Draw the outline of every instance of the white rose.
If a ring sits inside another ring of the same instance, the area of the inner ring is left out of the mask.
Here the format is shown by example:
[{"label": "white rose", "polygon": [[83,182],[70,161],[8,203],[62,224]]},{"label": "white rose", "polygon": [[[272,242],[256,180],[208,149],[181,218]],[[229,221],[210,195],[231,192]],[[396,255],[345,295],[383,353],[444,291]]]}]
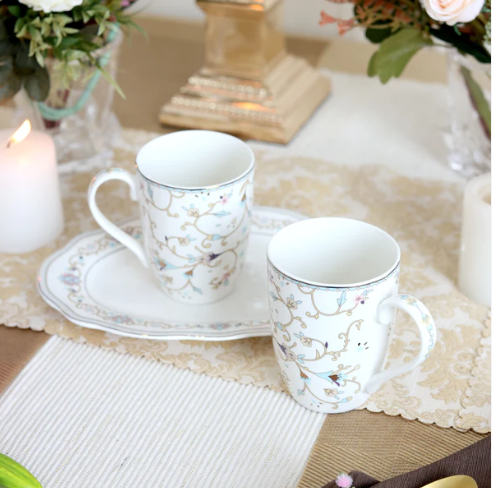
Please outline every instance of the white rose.
[{"label": "white rose", "polygon": [[423,0],[423,4],[428,15],[434,20],[444,22],[451,26],[457,23],[465,23],[474,20],[480,12],[486,0]]},{"label": "white rose", "polygon": [[45,13],[56,12],[62,12],[71,10],[73,7],[78,6],[82,4],[83,0],[19,0],[19,2],[37,11],[44,11]]}]

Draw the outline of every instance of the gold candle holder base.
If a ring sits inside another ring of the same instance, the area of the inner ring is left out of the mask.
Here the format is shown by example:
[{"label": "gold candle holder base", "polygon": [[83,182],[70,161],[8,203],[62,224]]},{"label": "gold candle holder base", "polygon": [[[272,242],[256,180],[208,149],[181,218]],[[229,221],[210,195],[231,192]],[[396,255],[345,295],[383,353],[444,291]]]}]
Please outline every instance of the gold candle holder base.
[{"label": "gold candle holder base", "polygon": [[186,128],[216,130],[235,134],[241,137],[273,142],[287,143],[330,92],[330,81],[302,59],[287,54],[285,50],[285,38],[281,28],[283,0],[273,0],[267,5],[218,1],[199,0],[198,4],[207,14],[206,55],[206,66],[194,74],[173,98],[161,108],[159,119],[162,124]]}]

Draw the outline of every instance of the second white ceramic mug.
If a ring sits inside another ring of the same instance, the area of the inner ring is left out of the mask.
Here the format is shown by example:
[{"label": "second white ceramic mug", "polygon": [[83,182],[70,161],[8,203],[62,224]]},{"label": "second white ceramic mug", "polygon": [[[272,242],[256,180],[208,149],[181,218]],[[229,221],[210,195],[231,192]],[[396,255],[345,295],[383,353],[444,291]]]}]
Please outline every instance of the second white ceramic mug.
[{"label": "second white ceramic mug", "polygon": [[[342,413],[357,408],[387,380],[408,372],[423,362],[434,348],[436,337],[434,321],[426,307],[415,297],[397,294],[400,262],[400,249],[395,240],[384,231],[367,223],[341,218],[321,218],[301,221],[284,228],[273,237],[268,248],[269,301],[274,350],[285,382],[293,398],[306,408],[323,413]],[[413,360],[401,366],[383,369],[392,335],[394,315],[397,308],[407,312],[415,321],[421,340],[420,350]]]},{"label": "second white ceramic mug", "polygon": [[[145,267],[150,268],[166,294],[177,301],[193,304],[210,303],[221,299],[231,292],[243,264],[248,243],[253,196],[254,156],[250,148],[237,138],[222,133],[207,131],[182,131],[160,137],[146,144],[139,152],[136,159],[136,176],[120,168],[113,168],[100,172],[91,182],[88,193],[89,206],[95,219],[103,229],[133,252]],[[96,204],[96,193],[101,184],[112,179],[122,180],[130,186],[131,198],[139,201],[143,238],[143,244],[124,232],[102,214]]]}]

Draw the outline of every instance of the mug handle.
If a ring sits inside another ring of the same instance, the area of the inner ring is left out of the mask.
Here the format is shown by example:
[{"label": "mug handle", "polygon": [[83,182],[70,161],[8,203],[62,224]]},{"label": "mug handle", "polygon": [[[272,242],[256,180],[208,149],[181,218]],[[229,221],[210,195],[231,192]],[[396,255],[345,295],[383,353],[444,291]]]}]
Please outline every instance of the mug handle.
[{"label": "mug handle", "polygon": [[412,318],[416,324],[420,333],[421,343],[420,350],[416,358],[407,364],[381,371],[373,376],[366,385],[365,390],[367,394],[373,394],[382,384],[395,377],[407,373],[423,362],[429,355],[435,346],[436,340],[436,329],[434,321],[428,310],[421,301],[412,296],[403,294],[387,298],[379,304],[377,312],[377,321],[384,325],[390,324],[394,318],[394,308],[399,309],[408,313]]},{"label": "mug handle", "polygon": [[98,173],[92,180],[88,189],[88,201],[90,210],[94,218],[101,228],[133,252],[139,259],[144,266],[148,268],[148,261],[143,247],[136,239],[129,235],[108,219],[99,209],[96,202],[96,194],[99,187],[108,180],[122,180],[130,186],[130,196],[133,201],[137,201],[138,197],[137,192],[137,183],[135,177],[129,172],[123,169],[117,168],[109,168]]}]

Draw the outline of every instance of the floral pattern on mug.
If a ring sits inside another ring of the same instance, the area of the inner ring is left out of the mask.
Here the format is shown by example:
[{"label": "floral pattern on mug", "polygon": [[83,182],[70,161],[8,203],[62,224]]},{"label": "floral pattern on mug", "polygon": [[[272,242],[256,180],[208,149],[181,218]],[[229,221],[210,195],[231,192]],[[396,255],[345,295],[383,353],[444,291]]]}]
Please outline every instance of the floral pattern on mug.
[{"label": "floral pattern on mug", "polygon": [[[335,288],[312,286],[292,279],[282,274],[268,263],[270,311],[273,328],[273,341],[275,353],[283,372],[289,379],[288,385],[291,393],[304,405],[320,411],[351,410],[350,405],[363,390],[363,385],[376,369],[375,361],[370,359],[375,345],[377,350],[386,348],[390,333],[382,327],[378,334],[372,334],[366,319],[367,314],[375,313],[382,294],[396,294],[398,267],[383,279],[364,286],[352,288]],[[383,338],[383,344],[375,344],[372,338]]]},{"label": "floral pattern on mug", "polygon": [[247,176],[229,185],[210,189],[187,191],[173,189],[151,183],[140,175],[140,208],[145,231],[144,238],[150,258],[150,264],[163,290],[169,295],[182,301],[201,303],[218,300],[227,294],[236,280],[243,265],[245,253],[247,249],[253,196],[253,170]]}]

